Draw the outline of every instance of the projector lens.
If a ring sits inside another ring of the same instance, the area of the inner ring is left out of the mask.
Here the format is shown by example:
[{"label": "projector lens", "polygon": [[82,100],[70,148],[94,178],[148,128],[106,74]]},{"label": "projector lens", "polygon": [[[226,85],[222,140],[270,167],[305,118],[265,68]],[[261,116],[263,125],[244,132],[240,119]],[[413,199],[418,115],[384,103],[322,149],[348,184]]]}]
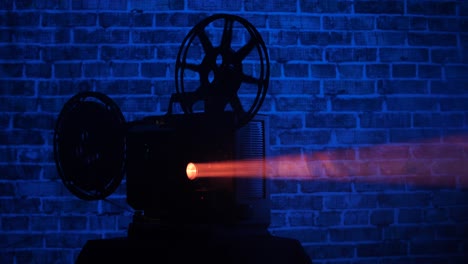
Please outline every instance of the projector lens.
[{"label": "projector lens", "polygon": [[190,162],[187,166],[186,168],[186,172],[187,176],[190,180],[194,180],[197,176],[198,173],[197,168],[195,164]]}]

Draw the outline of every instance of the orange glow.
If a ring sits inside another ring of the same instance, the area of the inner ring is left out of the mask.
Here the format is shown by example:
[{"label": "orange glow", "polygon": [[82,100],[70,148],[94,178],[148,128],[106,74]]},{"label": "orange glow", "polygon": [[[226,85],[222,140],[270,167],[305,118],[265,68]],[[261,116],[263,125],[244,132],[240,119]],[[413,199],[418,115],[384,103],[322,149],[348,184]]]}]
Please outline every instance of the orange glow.
[{"label": "orange glow", "polygon": [[[270,179],[312,180],[363,182],[379,184],[402,184],[410,188],[414,186],[428,186],[448,188],[468,188],[468,136],[415,142],[359,147],[355,147],[351,149],[327,150],[306,153],[269,157],[265,160],[240,160],[192,164],[195,169],[196,177],[234,177],[245,178],[266,177]],[[187,176],[192,178],[187,168]]]},{"label": "orange glow", "polygon": [[197,166],[193,163],[188,163],[187,167],[186,168],[186,172],[187,176],[190,180],[194,180],[198,175],[197,171]]}]

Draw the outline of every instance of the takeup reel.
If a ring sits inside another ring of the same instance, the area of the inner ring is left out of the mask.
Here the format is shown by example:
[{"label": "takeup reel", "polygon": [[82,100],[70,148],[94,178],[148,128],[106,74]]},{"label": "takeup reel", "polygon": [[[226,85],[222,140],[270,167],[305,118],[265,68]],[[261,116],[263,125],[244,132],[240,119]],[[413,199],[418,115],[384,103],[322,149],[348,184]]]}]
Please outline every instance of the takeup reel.
[{"label": "takeup reel", "polygon": [[[234,15],[218,14],[204,19],[191,30],[182,42],[176,61],[175,69],[176,73],[176,94],[172,96],[172,101],[179,102],[184,112],[189,114],[201,111],[209,115],[217,115],[226,111],[232,111],[235,115],[235,126],[239,128],[249,122],[259,110],[265,98],[269,82],[270,68],[267,50],[264,42],[260,34],[252,24],[243,18]],[[173,107],[169,105],[169,113]]]}]

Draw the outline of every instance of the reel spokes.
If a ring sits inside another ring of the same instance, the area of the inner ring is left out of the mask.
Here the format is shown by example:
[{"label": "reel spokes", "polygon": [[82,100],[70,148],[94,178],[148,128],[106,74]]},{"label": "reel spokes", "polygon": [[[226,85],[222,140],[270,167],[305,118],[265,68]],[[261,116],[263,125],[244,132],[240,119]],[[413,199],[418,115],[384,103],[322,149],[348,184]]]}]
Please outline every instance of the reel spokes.
[{"label": "reel spokes", "polygon": [[[185,113],[204,112],[208,114],[217,114],[227,111],[232,111],[236,117],[236,127],[241,127],[250,121],[259,110],[266,95],[269,81],[269,59],[265,44],[259,32],[246,19],[233,15],[220,14],[209,17],[198,24],[191,30],[184,40],[178,54],[176,64],[176,92],[182,108]],[[255,94],[255,98],[249,98],[248,94]]]}]

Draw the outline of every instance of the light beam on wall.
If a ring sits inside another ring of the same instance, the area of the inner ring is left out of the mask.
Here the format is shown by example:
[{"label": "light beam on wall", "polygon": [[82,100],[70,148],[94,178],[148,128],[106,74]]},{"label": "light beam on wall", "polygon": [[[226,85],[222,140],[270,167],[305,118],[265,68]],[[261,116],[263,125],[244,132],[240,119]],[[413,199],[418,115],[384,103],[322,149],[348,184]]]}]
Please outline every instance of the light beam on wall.
[{"label": "light beam on wall", "polygon": [[213,177],[233,177],[248,178],[263,177],[261,168],[266,168],[268,179],[348,181],[391,184],[404,184],[431,187],[468,188],[468,135],[432,140],[394,144],[378,145],[366,147],[334,150],[319,151],[308,154],[304,153],[269,157],[265,160],[242,160],[196,163],[189,163],[187,169],[189,179]]}]

